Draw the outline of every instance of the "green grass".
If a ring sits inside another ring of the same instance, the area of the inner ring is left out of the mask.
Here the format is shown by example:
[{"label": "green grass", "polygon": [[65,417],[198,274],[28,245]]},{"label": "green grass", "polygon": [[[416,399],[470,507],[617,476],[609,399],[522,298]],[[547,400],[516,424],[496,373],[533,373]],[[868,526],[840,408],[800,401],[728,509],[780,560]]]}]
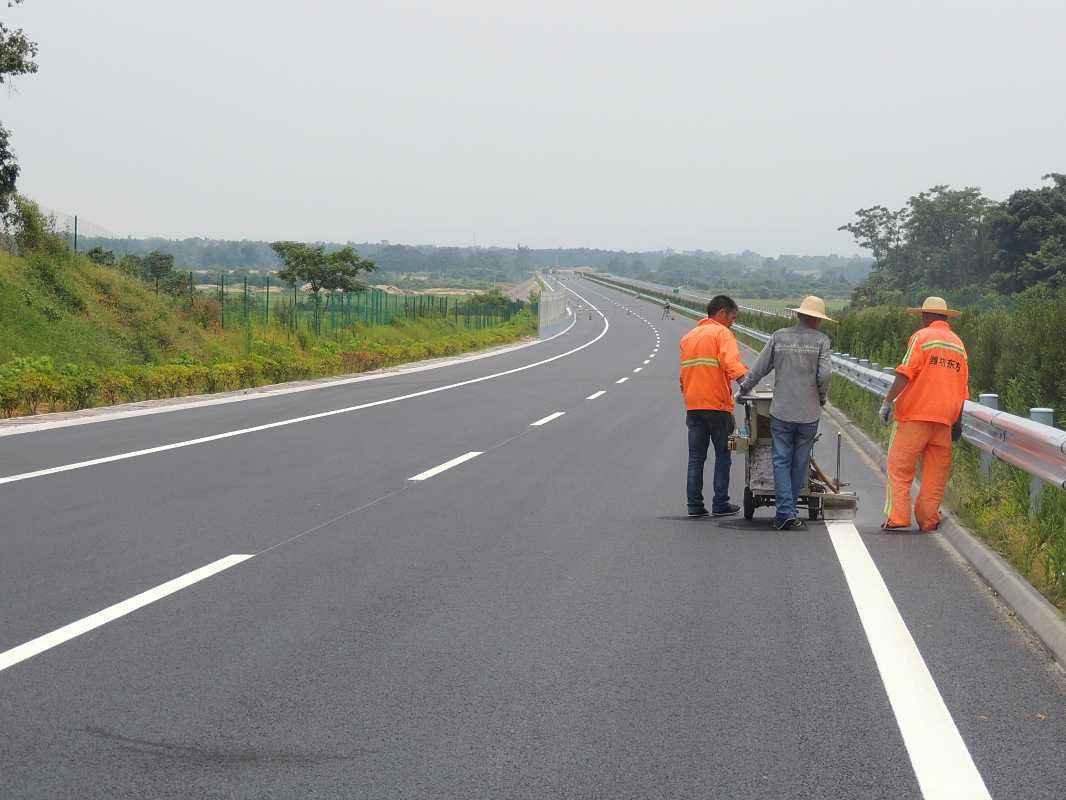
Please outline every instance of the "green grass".
[{"label": "green grass", "polygon": [[389,324],[354,324],[319,336],[303,321],[295,331],[275,319],[255,318],[245,325],[219,326],[218,303],[213,298],[158,295],[141,279],[65,251],[21,258],[0,251],[0,409],[8,416],[81,408],[103,404],[237,389],[291,380],[356,372],[412,361],[451,355],[519,340],[536,334],[536,319],[527,307],[503,323],[488,317],[423,316],[415,319],[395,318]]}]

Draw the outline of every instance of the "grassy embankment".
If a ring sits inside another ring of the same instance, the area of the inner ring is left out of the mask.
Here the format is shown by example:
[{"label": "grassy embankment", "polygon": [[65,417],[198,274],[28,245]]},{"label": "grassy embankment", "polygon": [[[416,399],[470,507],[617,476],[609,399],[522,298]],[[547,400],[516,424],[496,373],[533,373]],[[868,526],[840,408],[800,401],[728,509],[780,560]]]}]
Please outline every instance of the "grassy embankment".
[{"label": "grassy embankment", "polygon": [[237,389],[293,380],[358,372],[420,359],[444,356],[519,340],[536,334],[536,321],[528,309],[502,324],[473,330],[460,318],[426,317],[383,325],[359,324],[323,337],[301,327],[296,333],[272,319],[252,327],[219,327],[219,305],[213,298],[156,295],[152,287],[136,277],[67,252],[32,253],[23,258],[0,251],[0,408],[5,416],[90,407],[96,405]]}]

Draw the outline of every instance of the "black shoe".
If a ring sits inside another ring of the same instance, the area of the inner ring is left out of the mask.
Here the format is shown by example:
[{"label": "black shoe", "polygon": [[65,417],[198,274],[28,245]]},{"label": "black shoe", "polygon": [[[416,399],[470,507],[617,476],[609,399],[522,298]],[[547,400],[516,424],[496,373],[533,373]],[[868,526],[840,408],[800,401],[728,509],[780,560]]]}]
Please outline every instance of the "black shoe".
[{"label": "black shoe", "polygon": [[696,510],[691,510],[688,512],[688,516],[693,517],[702,517],[710,515],[706,508],[701,508]]},{"label": "black shoe", "polygon": [[801,520],[797,518],[790,518],[782,520],[780,519],[775,519],[773,524],[774,530],[802,530],[806,529],[806,524]]},{"label": "black shoe", "polygon": [[740,505],[730,504],[724,506],[722,510],[714,510],[712,513],[713,516],[718,517],[731,516],[737,514],[740,510]]}]

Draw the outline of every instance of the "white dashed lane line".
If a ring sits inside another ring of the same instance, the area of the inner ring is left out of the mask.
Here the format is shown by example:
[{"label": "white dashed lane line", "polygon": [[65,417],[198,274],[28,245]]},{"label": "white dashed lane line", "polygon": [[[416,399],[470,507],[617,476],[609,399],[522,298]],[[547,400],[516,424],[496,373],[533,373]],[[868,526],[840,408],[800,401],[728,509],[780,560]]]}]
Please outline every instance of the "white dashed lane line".
[{"label": "white dashed lane line", "polygon": [[422,481],[434,476],[483,454],[483,451],[472,451],[450,460],[430,469],[409,478],[412,481]]},{"label": "white dashed lane line", "polygon": [[616,384],[621,384],[626,382],[630,378],[626,377],[623,377],[616,381]]},{"label": "white dashed lane line", "polygon": [[638,367],[633,370],[633,373],[638,373],[644,368],[642,367]]},{"label": "white dashed lane line", "polygon": [[604,390],[600,390],[587,397],[586,400],[594,400],[605,394],[607,392]]},{"label": "white dashed lane line", "polygon": [[108,623],[253,557],[249,554],[232,554],[162,584],[20,645],[0,653],[0,671]]},{"label": "white dashed lane line", "polygon": [[532,423],[531,426],[541,426],[550,422],[564,415],[567,412],[557,411]]}]

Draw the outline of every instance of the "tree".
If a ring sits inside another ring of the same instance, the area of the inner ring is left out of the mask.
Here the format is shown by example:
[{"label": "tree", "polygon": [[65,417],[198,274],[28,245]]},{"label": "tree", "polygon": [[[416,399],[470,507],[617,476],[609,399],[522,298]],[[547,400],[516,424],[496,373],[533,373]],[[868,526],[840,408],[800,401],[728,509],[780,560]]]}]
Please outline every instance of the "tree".
[{"label": "tree", "polygon": [[[30,39],[22,29],[10,29],[0,21],[0,85],[16,76],[37,73],[38,66],[35,60],[38,52],[38,44]],[[0,122],[0,214],[6,214],[10,209],[19,173],[19,168],[9,142],[10,132]],[[9,8],[22,2],[22,0],[9,0],[7,4]]]},{"label": "tree", "polygon": [[998,208],[991,221],[992,234],[998,246],[996,284],[1003,289],[1016,292],[1041,282],[1054,286],[1066,283],[1066,174],[1051,173],[1043,176],[1043,180],[1051,180],[1054,185],[1016,191]]},{"label": "tree", "polygon": [[[38,47],[37,43],[29,39],[22,29],[11,30],[0,21],[0,84],[10,80],[9,76],[16,76],[36,73],[38,68],[35,59],[38,53]],[[7,6],[10,8],[23,2],[23,0],[8,0]]]},{"label": "tree", "polygon": [[86,256],[94,263],[99,265],[112,266],[117,262],[113,251],[104,249],[98,246],[92,248],[86,252]]},{"label": "tree", "polygon": [[308,245],[296,242],[281,241],[270,244],[285,265],[277,274],[280,279],[291,284],[306,283],[315,299],[316,327],[320,293],[324,289],[332,293],[337,291],[352,292],[363,291],[366,287],[356,279],[360,273],[375,270],[375,264],[371,261],[362,259],[350,245],[326,254],[324,245]]},{"label": "tree", "polygon": [[973,186],[955,190],[945,185],[937,185],[910,198],[906,206],[895,211],[880,205],[858,210],[855,221],[838,228],[852,234],[859,245],[871,251],[876,261],[868,282],[856,292],[854,298],[858,304],[900,300],[910,293],[931,290],[972,289],[986,284],[993,270],[995,250],[990,224],[996,205]]},{"label": "tree", "polygon": [[11,199],[15,193],[17,179],[20,171],[14,154],[10,147],[9,140],[9,131],[0,123],[0,214],[7,214],[11,206]]},{"label": "tree", "polygon": [[163,253],[159,251],[153,251],[146,257],[145,262],[149,275],[155,279],[156,291],[158,295],[159,287],[159,282],[161,278],[165,278],[172,270],[174,265],[174,259],[173,255]]}]

